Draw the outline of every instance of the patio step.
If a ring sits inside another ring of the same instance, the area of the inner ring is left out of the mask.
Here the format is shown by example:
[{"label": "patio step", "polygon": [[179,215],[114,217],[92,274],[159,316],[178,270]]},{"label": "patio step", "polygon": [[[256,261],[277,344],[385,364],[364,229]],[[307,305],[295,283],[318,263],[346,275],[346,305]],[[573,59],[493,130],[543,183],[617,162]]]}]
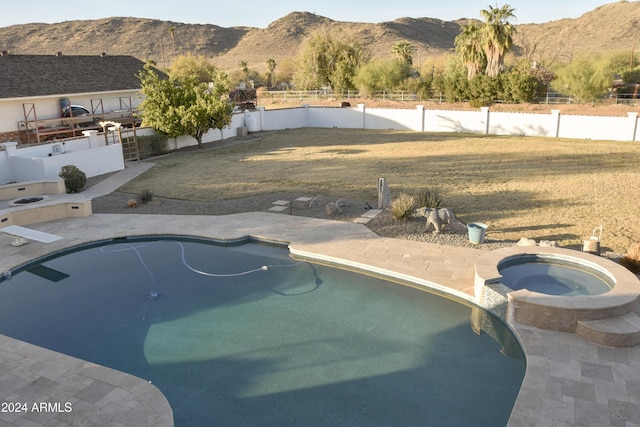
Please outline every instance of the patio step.
[{"label": "patio step", "polygon": [[636,313],[633,312],[617,317],[599,320],[582,320],[578,322],[576,333],[586,338],[595,343],[612,347],[630,347],[640,344],[640,318]]}]

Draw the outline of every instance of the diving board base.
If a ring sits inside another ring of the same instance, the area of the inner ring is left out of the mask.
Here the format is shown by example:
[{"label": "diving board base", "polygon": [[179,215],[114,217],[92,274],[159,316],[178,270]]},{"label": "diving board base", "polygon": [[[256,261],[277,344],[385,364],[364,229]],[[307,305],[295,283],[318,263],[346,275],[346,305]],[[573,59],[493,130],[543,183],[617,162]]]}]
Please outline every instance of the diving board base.
[{"label": "diving board base", "polygon": [[13,246],[17,246],[15,247],[21,246],[29,242],[28,240],[23,237],[19,236],[14,236],[13,235],[14,239],[10,244]]}]

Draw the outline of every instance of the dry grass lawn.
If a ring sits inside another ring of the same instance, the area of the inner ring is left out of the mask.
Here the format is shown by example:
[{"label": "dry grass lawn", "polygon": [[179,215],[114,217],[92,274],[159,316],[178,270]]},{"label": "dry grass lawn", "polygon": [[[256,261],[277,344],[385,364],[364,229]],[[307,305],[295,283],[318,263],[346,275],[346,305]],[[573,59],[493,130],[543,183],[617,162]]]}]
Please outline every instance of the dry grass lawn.
[{"label": "dry grass lawn", "polygon": [[517,240],[521,237],[556,240],[563,246],[580,247],[583,239],[591,235],[593,229],[604,219],[603,248],[624,253],[633,241],[640,240],[638,205],[640,198],[640,145],[627,142],[555,139],[551,138],[481,136],[476,135],[330,129],[300,129],[266,133],[252,141],[214,150],[194,150],[156,159],[157,166],[124,187],[123,191],[137,193],[151,188],[157,196],[179,199],[202,200],[229,199],[263,193],[292,192],[310,196],[321,195],[375,201],[377,177],[387,177],[393,197],[402,192],[414,194],[427,187],[440,187],[444,196],[444,206],[451,208],[465,222],[477,221],[487,223],[492,238]]}]

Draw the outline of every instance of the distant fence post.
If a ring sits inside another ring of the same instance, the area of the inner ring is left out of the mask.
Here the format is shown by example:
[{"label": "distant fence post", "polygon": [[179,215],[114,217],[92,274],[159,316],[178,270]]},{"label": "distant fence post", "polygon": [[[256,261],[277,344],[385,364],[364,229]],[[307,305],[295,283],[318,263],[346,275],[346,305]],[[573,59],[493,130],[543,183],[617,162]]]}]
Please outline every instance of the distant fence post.
[{"label": "distant fence post", "polygon": [[361,104],[357,104],[357,107],[360,112],[361,112],[362,116],[362,129],[366,129],[366,108],[364,103],[359,103]]},{"label": "distant fence post", "polygon": [[552,120],[552,124],[554,125],[550,128],[555,129],[554,137],[558,137],[560,132],[560,110],[551,110]]},{"label": "distant fence post", "polygon": [[261,131],[265,129],[264,123],[265,121],[265,112],[266,110],[264,106],[257,106],[256,109],[258,113],[258,122],[257,126],[259,131]]},{"label": "distant fence post", "polygon": [[424,132],[425,126],[425,119],[424,106],[422,105],[417,105],[416,108],[418,112],[419,116],[419,120],[420,126],[419,128],[420,132]]},{"label": "distant fence post", "polygon": [[485,124],[485,134],[489,134],[490,126],[490,114],[489,107],[481,107],[482,116],[484,120]]},{"label": "distant fence post", "polygon": [[631,122],[631,130],[632,128],[631,137],[631,141],[636,141],[637,131],[638,117],[638,113],[636,112],[628,112],[627,114],[629,119]]}]

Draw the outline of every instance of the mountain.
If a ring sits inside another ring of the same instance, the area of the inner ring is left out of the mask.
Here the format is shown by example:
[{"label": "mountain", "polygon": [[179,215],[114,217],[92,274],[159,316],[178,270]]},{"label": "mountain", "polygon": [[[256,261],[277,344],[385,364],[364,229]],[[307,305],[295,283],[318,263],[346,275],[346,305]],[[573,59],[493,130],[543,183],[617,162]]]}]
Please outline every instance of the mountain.
[{"label": "mountain", "polygon": [[[273,22],[267,28],[239,27],[226,28],[215,25],[188,24],[139,18],[115,17],[96,20],[78,20],[52,24],[34,23],[0,28],[0,50],[5,50],[12,54],[39,54],[98,55],[103,52],[114,55],[131,55],[143,60],[152,59],[162,67],[167,66],[176,55],[190,53],[207,56],[215,65],[228,70],[239,69],[238,61],[246,61],[250,68],[266,71],[266,59],[273,58],[280,66],[297,55],[298,49],[306,36],[317,30],[327,31],[339,37],[359,40],[370,48],[374,57],[389,57],[393,44],[400,40],[407,40],[412,43],[421,59],[453,51],[455,38],[468,20],[446,21],[430,18],[402,18],[392,21],[373,24],[367,23],[336,21],[308,12],[293,12]],[[542,24],[517,24],[516,51],[532,60],[544,61],[567,60],[580,51],[600,52],[616,49],[632,49],[640,36],[640,2],[619,1],[601,6],[575,19],[563,19]]]},{"label": "mountain", "polygon": [[535,55],[547,61],[559,60],[568,61],[576,54],[582,52],[592,52],[596,53],[614,50],[632,50],[640,40],[640,2],[619,1],[601,6],[587,13],[576,19],[563,19],[542,24],[525,24],[516,26],[519,33],[515,40],[521,51],[534,50]]}]

